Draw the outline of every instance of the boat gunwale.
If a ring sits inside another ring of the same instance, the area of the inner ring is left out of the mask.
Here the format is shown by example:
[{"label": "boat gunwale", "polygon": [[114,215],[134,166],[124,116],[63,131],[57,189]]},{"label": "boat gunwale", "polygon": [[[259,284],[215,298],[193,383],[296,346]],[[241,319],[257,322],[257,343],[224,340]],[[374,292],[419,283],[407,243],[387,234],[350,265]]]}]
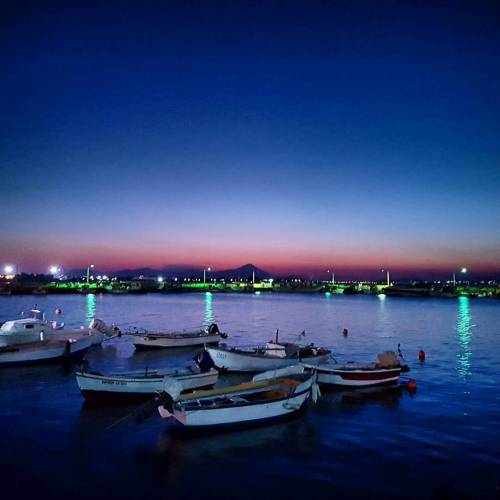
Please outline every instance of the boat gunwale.
[{"label": "boat gunwale", "polygon": [[217,337],[221,337],[221,333],[209,333],[204,331],[196,332],[185,332],[187,333],[179,332],[157,332],[159,333],[144,331],[146,332],[123,332],[121,336],[141,337],[153,340],[156,339],[185,339],[194,338]]},{"label": "boat gunwale", "polygon": [[285,382],[295,387],[308,381],[308,374],[300,374],[299,376],[303,376],[305,375],[304,380],[295,380],[288,377],[283,377],[275,379],[270,379],[254,382],[244,382],[235,386],[221,387],[215,389],[194,391],[191,393],[181,396],[177,401],[180,402],[200,399],[204,399],[217,396],[236,394],[254,389],[263,389],[277,385],[281,382]]},{"label": "boat gunwale", "polygon": [[[317,348],[325,351],[320,353],[310,355],[293,357],[291,356],[279,356],[259,353],[259,352],[246,351],[242,349],[236,347],[232,348],[219,347],[212,347],[208,348],[216,351],[224,352],[263,359],[284,360],[290,360],[314,359],[323,356],[327,356],[331,354],[331,350],[323,348]],[[258,345],[255,349],[267,350]],[[276,349],[268,349],[271,350],[278,350]]]},{"label": "boat gunwale", "polygon": [[[269,404],[293,399],[307,393],[311,392],[311,385],[309,387],[297,393],[293,392],[285,396],[279,398],[266,400],[248,401],[244,400],[242,401],[236,402],[232,405],[222,406],[201,406],[195,409],[189,409],[183,410],[182,404],[185,400],[181,400],[175,403],[174,408],[178,410],[178,411],[182,410],[187,414],[197,412],[201,410],[213,410],[230,409],[239,408],[247,406],[252,406],[265,404]],[[279,392],[285,393],[284,390]],[[272,392],[270,390],[264,392]]]},{"label": "boat gunwale", "polygon": [[381,368],[344,368],[346,367],[338,368],[325,368],[319,365],[309,367],[316,370],[318,374],[321,373],[329,374],[330,373],[382,373],[397,372],[401,372],[402,367]]},{"label": "boat gunwale", "polygon": [[122,382],[128,382],[128,381],[141,383],[144,382],[149,382],[159,380],[163,380],[165,377],[170,378],[174,378],[177,380],[181,380],[187,378],[202,378],[208,376],[218,375],[218,371],[213,369],[206,372],[194,372],[188,373],[189,368],[186,368],[186,372],[182,374],[175,374],[172,372],[161,375],[140,375],[136,377],[125,375],[122,376],[117,374],[108,375],[84,372],[79,371],[74,374],[79,377],[96,380],[114,380]]}]

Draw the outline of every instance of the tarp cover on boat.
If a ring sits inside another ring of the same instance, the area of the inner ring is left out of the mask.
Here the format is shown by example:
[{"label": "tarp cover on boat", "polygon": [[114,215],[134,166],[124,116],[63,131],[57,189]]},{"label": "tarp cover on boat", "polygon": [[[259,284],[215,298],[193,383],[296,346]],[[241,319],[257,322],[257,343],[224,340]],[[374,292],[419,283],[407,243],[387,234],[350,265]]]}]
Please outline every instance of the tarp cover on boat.
[{"label": "tarp cover on boat", "polygon": [[393,351],[386,351],[379,354],[378,353],[377,359],[377,363],[380,367],[385,368],[387,368],[397,366],[400,364],[397,356],[395,352]]},{"label": "tarp cover on boat", "polygon": [[282,358],[286,357],[286,351],[285,346],[273,342],[269,342],[267,343],[266,344],[266,349],[264,354],[270,356],[274,356]]}]

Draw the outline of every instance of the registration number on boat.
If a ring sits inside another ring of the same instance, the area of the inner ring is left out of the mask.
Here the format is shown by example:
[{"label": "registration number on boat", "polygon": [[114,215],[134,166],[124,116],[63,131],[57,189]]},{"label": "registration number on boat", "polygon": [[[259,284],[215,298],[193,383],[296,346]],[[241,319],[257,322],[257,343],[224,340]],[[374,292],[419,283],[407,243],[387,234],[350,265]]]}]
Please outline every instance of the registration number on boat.
[{"label": "registration number on boat", "polygon": [[127,382],[123,381],[105,380],[104,380],[100,382],[102,382],[102,384],[115,385],[119,385],[123,386],[127,385]]}]

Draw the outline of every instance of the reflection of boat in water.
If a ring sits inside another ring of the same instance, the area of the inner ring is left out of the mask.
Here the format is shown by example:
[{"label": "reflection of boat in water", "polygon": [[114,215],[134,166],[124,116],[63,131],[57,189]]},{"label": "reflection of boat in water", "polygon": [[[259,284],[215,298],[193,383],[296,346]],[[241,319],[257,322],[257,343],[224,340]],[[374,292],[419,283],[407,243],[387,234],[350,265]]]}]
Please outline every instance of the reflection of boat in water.
[{"label": "reflection of boat in water", "polygon": [[176,426],[167,428],[161,435],[157,445],[156,451],[169,457],[169,463],[181,460],[186,461],[198,460],[200,456],[226,459],[234,454],[243,453],[248,454],[263,453],[271,447],[279,447],[284,450],[292,442],[304,452],[308,450],[312,452],[320,443],[320,434],[318,428],[312,425],[308,419],[302,417],[300,410],[274,422],[267,422],[247,428],[235,427],[200,428],[200,429]]},{"label": "reflection of boat in water", "polygon": [[299,411],[310,396],[316,380],[316,374],[304,373],[303,366],[296,370],[291,366],[288,372],[275,379],[273,372],[269,377],[260,377],[258,381],[207,391],[199,391],[178,397],[166,388],[168,400],[162,405],[158,409],[162,418],[174,420],[186,427],[210,427],[234,425],[251,424],[274,420]]},{"label": "reflection of boat in water", "polygon": [[213,323],[208,328],[196,331],[188,332],[173,332],[167,333],[157,332],[157,333],[144,330],[135,329],[134,331],[124,332],[123,335],[131,340],[137,350],[146,349],[170,348],[202,346],[206,344],[216,344],[222,339],[228,336],[220,331],[217,324]]},{"label": "reflection of boat in water", "polygon": [[308,367],[316,370],[318,375],[318,382],[320,385],[344,388],[354,388],[370,386],[396,384],[402,371],[409,371],[408,367],[401,365],[395,353],[391,351],[387,351],[378,355],[376,363],[358,363],[350,362],[343,364],[339,364],[330,359],[328,363],[323,363]]},{"label": "reflection of boat in water", "polygon": [[332,405],[338,404],[351,407],[364,406],[368,404],[376,404],[389,407],[398,407],[400,399],[405,393],[408,394],[408,390],[406,386],[402,384],[395,384],[393,385],[363,387],[353,391],[348,389],[340,390],[328,390],[327,386],[322,386],[322,394],[320,402],[321,407],[327,406],[330,412]]}]

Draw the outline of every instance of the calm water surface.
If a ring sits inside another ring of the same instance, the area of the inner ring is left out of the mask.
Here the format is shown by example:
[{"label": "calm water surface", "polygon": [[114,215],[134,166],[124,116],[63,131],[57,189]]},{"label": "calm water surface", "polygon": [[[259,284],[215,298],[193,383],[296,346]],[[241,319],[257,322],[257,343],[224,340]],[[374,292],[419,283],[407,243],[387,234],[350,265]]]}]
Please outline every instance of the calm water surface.
[{"label": "calm water surface", "polygon": [[[2,498],[45,497],[100,498],[289,497],[369,497],[500,498],[500,302],[491,300],[393,298],[279,294],[229,295],[207,293],[183,295],[0,297],[0,321],[14,318],[37,303],[48,313],[61,306],[66,325],[79,326],[95,316],[124,328],[136,326],[152,329],[188,329],[215,322],[230,335],[228,342],[244,345],[267,341],[279,327],[281,339],[295,341],[302,330],[306,330],[305,341],[332,347],[338,360],[372,360],[379,351],[401,347],[419,387],[415,395],[392,389],[371,392],[328,392],[302,415],[289,421],[253,429],[189,435],[173,431],[156,413],[139,422],[134,407],[86,408],[72,373],[75,367],[39,366],[0,369],[0,471]],[[193,351],[136,353],[125,339],[115,339],[87,354],[92,365],[102,371],[187,364]],[[427,351],[425,364],[416,360],[419,349]],[[347,339],[341,335],[343,327],[350,329]]]}]

